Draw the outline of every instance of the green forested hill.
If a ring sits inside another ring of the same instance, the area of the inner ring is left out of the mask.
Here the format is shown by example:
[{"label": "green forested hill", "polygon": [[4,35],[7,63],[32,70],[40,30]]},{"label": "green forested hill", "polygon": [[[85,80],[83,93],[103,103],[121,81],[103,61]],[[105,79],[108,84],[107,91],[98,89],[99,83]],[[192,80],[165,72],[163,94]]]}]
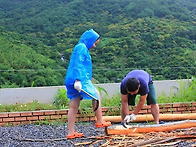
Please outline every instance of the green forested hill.
[{"label": "green forested hill", "polygon": [[0,0],[0,87],[46,86],[53,85],[63,85],[66,72],[72,50],[79,39],[80,35],[87,29],[92,28],[101,35],[101,41],[99,45],[91,51],[93,62],[93,76],[99,83],[108,82],[120,82],[125,75],[132,69],[142,69],[146,70],[152,75],[155,80],[166,79],[174,79],[189,78],[195,75],[196,61],[196,2],[192,0],[130,0],[55,0]]},{"label": "green forested hill", "polygon": [[0,58],[0,70],[1,74],[0,81],[2,85],[0,86],[7,85],[14,86],[14,87],[18,85],[23,86],[29,86],[34,85],[34,83],[39,86],[40,85],[48,85],[46,84],[52,85],[56,85],[60,83],[62,79],[58,77],[62,76],[61,75],[60,72],[56,72],[51,69],[58,68],[60,69],[60,66],[57,65],[55,61],[49,58],[38,53],[30,47],[29,47],[15,38],[19,34],[9,33],[3,33],[2,32],[3,36],[0,36],[1,51]]}]

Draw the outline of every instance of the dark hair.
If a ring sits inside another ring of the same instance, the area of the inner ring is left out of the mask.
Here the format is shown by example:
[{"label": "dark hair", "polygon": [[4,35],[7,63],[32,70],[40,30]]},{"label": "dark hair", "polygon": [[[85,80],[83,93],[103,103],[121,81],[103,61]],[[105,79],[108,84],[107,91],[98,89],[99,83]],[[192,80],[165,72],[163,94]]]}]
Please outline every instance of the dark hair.
[{"label": "dark hair", "polygon": [[126,87],[127,91],[132,92],[136,91],[139,87],[140,83],[138,79],[136,78],[129,78],[126,82]]}]

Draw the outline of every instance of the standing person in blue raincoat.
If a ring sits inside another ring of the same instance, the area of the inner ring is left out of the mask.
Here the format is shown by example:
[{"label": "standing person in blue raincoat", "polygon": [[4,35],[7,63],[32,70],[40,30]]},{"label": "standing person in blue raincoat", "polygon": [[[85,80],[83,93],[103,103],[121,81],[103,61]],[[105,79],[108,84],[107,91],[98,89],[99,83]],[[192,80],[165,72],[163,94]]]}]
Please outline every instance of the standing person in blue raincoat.
[{"label": "standing person in blue raincoat", "polygon": [[[76,115],[78,111],[79,103],[80,105],[80,100],[85,99],[93,100],[92,99],[92,98],[87,95],[83,92],[80,90],[83,89],[99,100],[99,106],[97,110],[95,111],[95,115],[97,119],[95,126],[98,128],[105,127],[111,125],[111,122],[107,122],[103,121],[102,116],[102,112],[100,99],[100,95],[98,91],[93,85],[91,81],[92,77],[92,62],[90,53],[90,49],[95,48],[98,43],[99,43],[100,39],[100,37],[98,33],[97,33],[92,29],[89,30],[85,31],[82,35],[79,41],[74,48],[71,57],[67,72],[65,79],[65,83],[67,90],[67,96],[70,100],[70,108],[68,114],[68,135],[66,136],[69,140],[70,139],[82,137],[85,135],[82,133],[78,133],[74,131],[74,127],[76,119]],[[94,108],[95,107],[95,103],[92,103]]]}]

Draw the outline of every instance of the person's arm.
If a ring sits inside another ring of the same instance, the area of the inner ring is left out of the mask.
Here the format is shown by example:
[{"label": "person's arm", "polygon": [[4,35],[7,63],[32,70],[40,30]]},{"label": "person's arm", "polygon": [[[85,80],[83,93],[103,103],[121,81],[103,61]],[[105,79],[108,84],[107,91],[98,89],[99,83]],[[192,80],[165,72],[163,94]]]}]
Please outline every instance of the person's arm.
[{"label": "person's arm", "polygon": [[146,100],[147,96],[147,93],[146,95],[140,96],[140,100],[138,104],[135,108],[134,112],[133,112],[136,116],[142,108]]},{"label": "person's arm", "polygon": [[129,115],[129,111],[128,100],[128,95],[127,94],[125,95],[121,94],[121,102],[122,106],[121,111],[121,119],[124,120],[125,116],[128,115]]},{"label": "person's arm", "polygon": [[85,47],[82,45],[77,45],[74,49],[73,53],[72,54],[70,63],[73,71],[72,72],[72,78],[76,79],[74,80],[78,80],[82,81],[83,78],[86,77],[86,64],[85,66],[84,61],[86,57],[88,54],[86,50],[87,50],[86,47]]}]

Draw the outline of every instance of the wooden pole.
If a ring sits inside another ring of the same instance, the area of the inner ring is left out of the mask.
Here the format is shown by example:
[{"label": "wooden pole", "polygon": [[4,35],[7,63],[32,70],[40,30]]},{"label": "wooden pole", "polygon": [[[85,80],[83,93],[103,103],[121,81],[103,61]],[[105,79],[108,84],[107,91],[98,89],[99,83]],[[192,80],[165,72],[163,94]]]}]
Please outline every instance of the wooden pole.
[{"label": "wooden pole", "polygon": [[[186,114],[160,114],[159,116],[159,120],[162,121],[172,121],[187,120],[196,120],[196,113],[188,113]],[[153,116],[151,114],[148,114],[144,115],[138,115],[136,116],[136,120],[132,122],[149,122],[154,121]],[[121,116],[103,116],[103,118],[105,121],[109,121],[115,123],[119,123],[123,120],[121,120]]]},{"label": "wooden pole", "polygon": [[182,121],[170,123],[162,124],[146,125],[140,126],[142,125],[128,125],[128,128],[124,128],[122,125],[112,126],[107,127],[106,134],[109,135],[126,135],[134,133],[141,133],[158,132],[171,131],[177,129],[183,129],[187,128],[196,127],[196,120],[185,120],[187,121]]}]

